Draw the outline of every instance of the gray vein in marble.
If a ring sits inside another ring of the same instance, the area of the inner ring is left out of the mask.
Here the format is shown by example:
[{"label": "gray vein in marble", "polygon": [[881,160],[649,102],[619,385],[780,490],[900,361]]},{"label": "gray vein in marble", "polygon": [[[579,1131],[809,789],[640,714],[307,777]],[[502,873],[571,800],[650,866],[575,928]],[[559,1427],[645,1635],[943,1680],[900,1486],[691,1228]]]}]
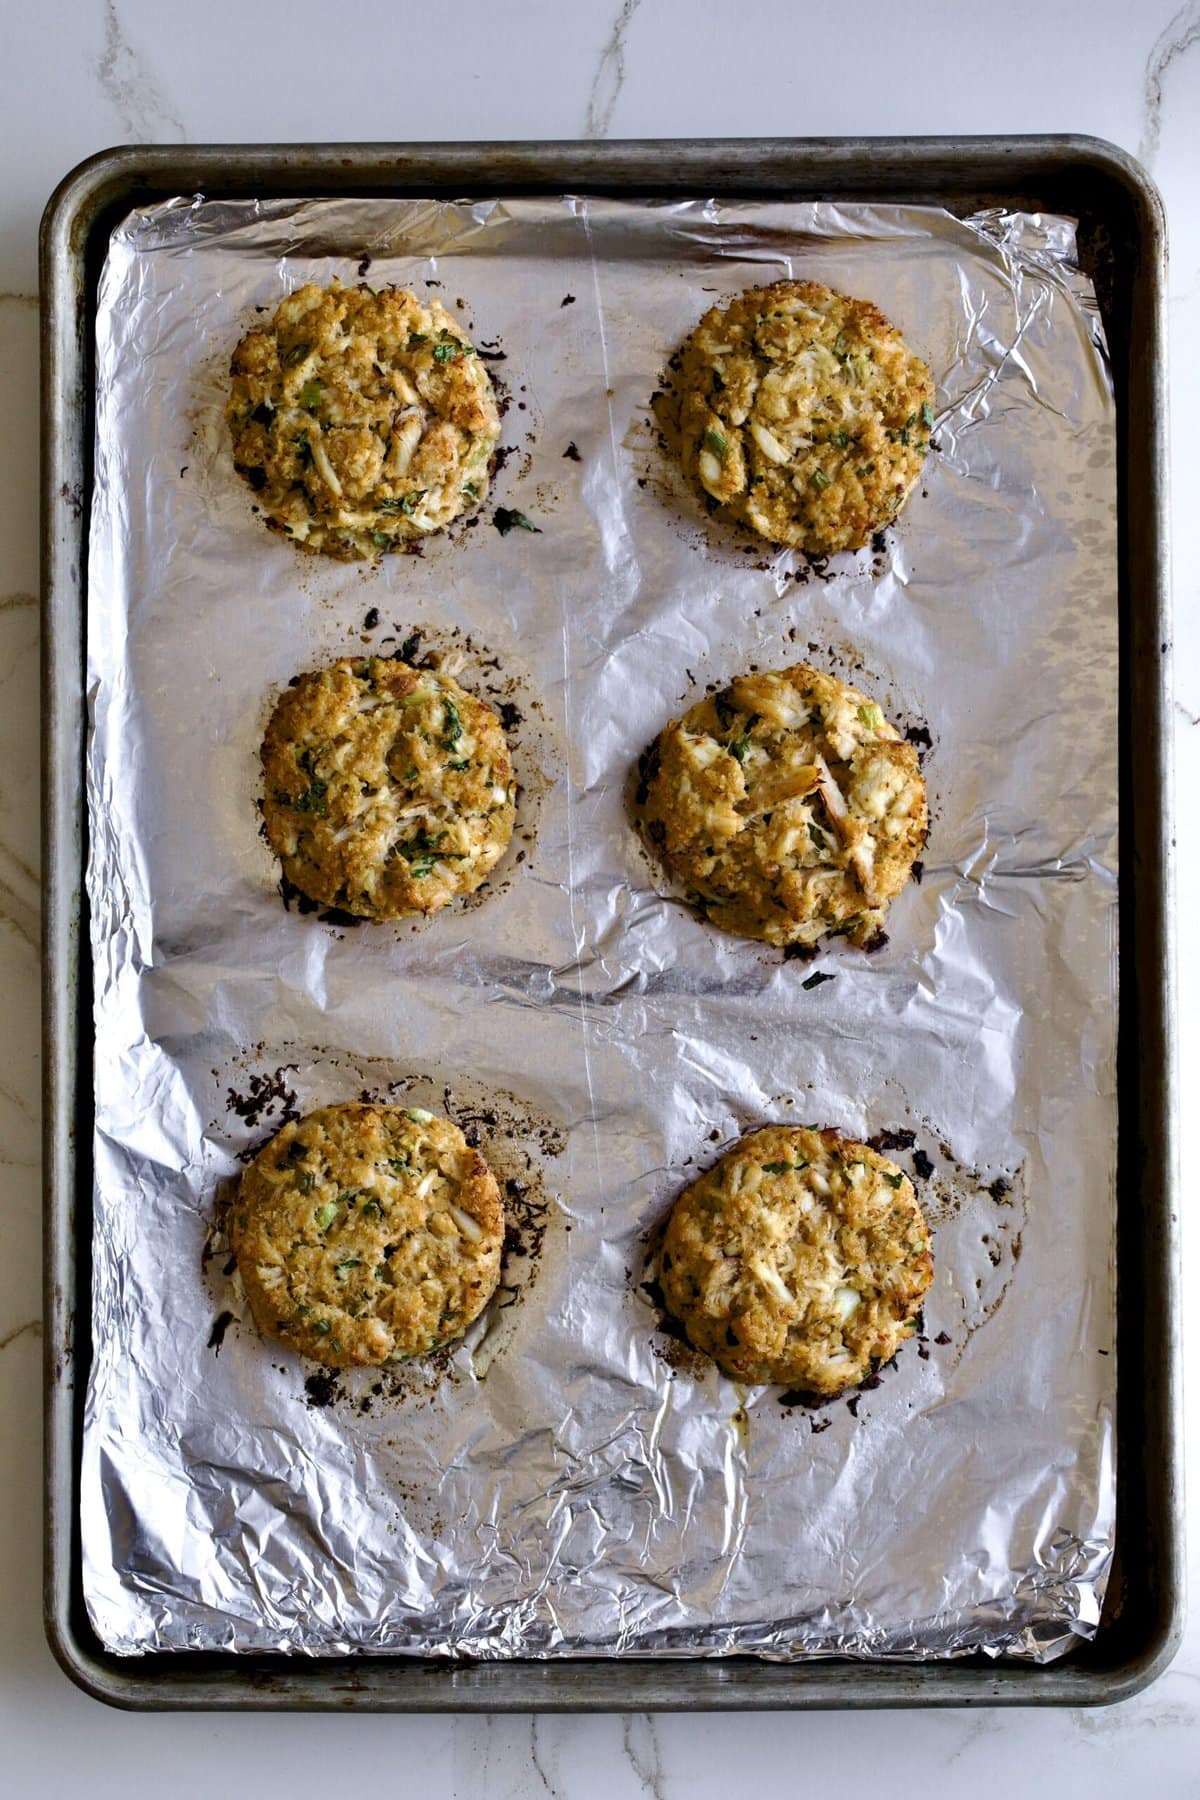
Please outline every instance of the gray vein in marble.
[{"label": "gray vein in marble", "polygon": [[0,924],[9,924],[36,952],[40,947],[40,925],[37,912],[0,877]]},{"label": "gray vein in marble", "polygon": [[666,1800],[665,1782],[666,1778],[661,1749],[653,1716],[648,1714],[628,1715],[624,1721],[622,1748],[644,1790],[654,1800]]},{"label": "gray vein in marble", "polygon": [[37,1123],[29,1103],[14,1089],[0,1083],[0,1099],[8,1100],[14,1108],[32,1123]]},{"label": "gray vein in marble", "polygon": [[1194,713],[1180,701],[1175,700],[1175,709],[1184,720],[1191,726],[1200,725],[1200,716]]},{"label": "gray vein in marble", "polygon": [[0,597],[0,613],[23,607],[35,606],[39,597],[33,593],[18,592]]},{"label": "gray vein in marble", "polygon": [[31,1333],[41,1336],[42,1326],[40,1319],[32,1319],[15,1328],[0,1338],[0,1352],[6,1349],[15,1341],[27,1333]]},{"label": "gray vein in marble", "polygon": [[539,1722],[536,1715],[530,1718],[530,1753],[532,1765],[538,1776],[546,1792],[557,1800],[560,1792],[551,1782],[541,1761],[539,1737]]},{"label": "gray vein in marble", "polygon": [[0,291],[0,304],[22,305],[36,307],[38,303],[38,294],[13,290]]},{"label": "gray vein in marble", "polygon": [[1147,64],[1143,94],[1143,125],[1138,157],[1146,168],[1152,168],[1160,141],[1165,78],[1177,61],[1200,40],[1200,0],[1187,0],[1166,26],[1153,46]]},{"label": "gray vein in marble", "polygon": [[170,103],[149,66],[127,38],[114,1],[105,0],[104,46],[97,67],[97,78],[102,89],[133,142],[150,142],[169,137],[186,140],[186,132],[181,122],[170,110]]},{"label": "gray vein in marble", "polygon": [[624,83],[626,73],[625,39],[630,23],[642,0],[624,0],[600,58],[590,91],[584,133],[587,139],[602,139],[607,136],[615,107]]},{"label": "gray vein in marble", "polygon": [[35,898],[40,891],[40,879],[35,869],[7,845],[0,841],[0,861],[8,861],[18,874],[26,879],[33,889]]},{"label": "gray vein in marble", "polygon": [[[1066,1716],[1082,1740],[1105,1741],[1119,1735],[1125,1723],[1125,1708],[1119,1706],[1110,1708],[1074,1709]],[[1139,1712],[1138,1724],[1142,1729],[1178,1727],[1194,1731],[1196,1721],[1195,1707],[1186,1702],[1154,1700],[1152,1696],[1147,1704],[1144,1700]]]}]

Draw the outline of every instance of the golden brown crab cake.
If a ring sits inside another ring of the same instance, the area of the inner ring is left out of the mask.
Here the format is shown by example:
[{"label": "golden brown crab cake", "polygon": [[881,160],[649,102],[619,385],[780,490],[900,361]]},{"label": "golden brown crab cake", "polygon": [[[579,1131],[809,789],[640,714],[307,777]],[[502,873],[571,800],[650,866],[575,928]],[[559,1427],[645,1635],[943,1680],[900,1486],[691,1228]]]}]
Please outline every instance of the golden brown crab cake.
[{"label": "golden brown crab cake", "polygon": [[235,466],[254,490],[267,523],[305,549],[346,560],[373,558],[444,527],[482,502],[489,483],[489,461],[499,435],[499,412],[488,372],[459,324],[436,299],[420,300],[407,289],[342,288],[336,281],[327,287],[308,284],[283,301],[269,322],[244,336],[233,354],[227,417],[232,434]]},{"label": "golden brown crab cake", "polygon": [[727,513],[770,541],[820,555],[859,548],[896,514],[920,476],[934,419],[930,371],[873,303],[841,295],[814,281],[783,281],[749,291],[706,314],[683,349],[679,379],[681,444],[684,470]]},{"label": "golden brown crab cake", "polygon": [[842,1138],[836,1131],[772,1126],[745,1137],[677,1199],[666,1228],[661,1257],[661,1283],[668,1309],[679,1320],[693,1346],[712,1357],[729,1377],[745,1383],[778,1383],[820,1395],[832,1395],[860,1382],[914,1333],[921,1304],[934,1276],[929,1234],[908,1176],[869,1146]]},{"label": "golden brown crab cake", "polygon": [[330,1367],[377,1365],[419,1356],[461,1335],[483,1309],[498,1284],[505,1225],[500,1189],[484,1160],[455,1125],[422,1109],[348,1103],[325,1107],[283,1127],[245,1170],[231,1213],[231,1241],[256,1325],[261,1332]]},{"label": "golden brown crab cake", "polygon": [[375,920],[432,912],[479,888],[504,853],[513,831],[515,779],[504,731],[495,712],[444,672],[372,656],[342,661],[295,678],[272,712],[261,751],[265,782],[263,814],[267,838],[289,882],[315,902]]},{"label": "golden brown crab cake", "polygon": [[804,663],[787,670],[742,675],[668,725],[647,752],[638,799],[645,830],[669,871],[683,883],[711,924],[780,946],[814,944],[825,934],[842,933],[855,945],[867,944],[880,933],[889,902],[905,883],[923,844],[928,823],[925,787],[917,753],[864,693]]}]

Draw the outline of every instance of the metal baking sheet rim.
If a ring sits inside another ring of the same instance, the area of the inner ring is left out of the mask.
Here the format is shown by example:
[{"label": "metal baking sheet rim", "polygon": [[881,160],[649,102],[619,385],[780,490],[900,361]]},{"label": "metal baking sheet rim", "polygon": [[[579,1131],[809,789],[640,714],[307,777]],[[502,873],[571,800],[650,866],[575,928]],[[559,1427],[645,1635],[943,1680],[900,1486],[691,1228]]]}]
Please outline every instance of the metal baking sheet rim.
[{"label": "metal baking sheet rim", "polygon": [[[45,1164],[46,1624],[51,1647],[69,1676],[96,1697],[121,1706],[424,1710],[653,1710],[1113,1702],[1143,1688],[1170,1663],[1181,1631],[1182,1512],[1178,1418],[1178,1248],[1175,1200],[1174,965],[1170,911],[1169,623],[1165,505],[1165,223],[1153,184],[1125,153],[1090,137],[1055,136],[1010,138],[417,145],[130,147],[103,152],[72,171],[49,202],[42,226]],[[1119,1308],[1123,1347],[1119,1415],[1117,1565],[1097,1639],[1054,1665],[703,1662],[436,1664],[351,1657],[299,1667],[268,1656],[144,1657],[135,1672],[104,1653],[84,1621],[77,1559],[78,1436],[75,1325],[88,1268],[76,1255],[89,1187],[81,1185],[77,1125],[90,1103],[82,942],[83,577],[89,468],[91,259],[114,210],[173,191],[310,193],[497,186],[502,183],[623,193],[697,190],[971,201],[1035,197],[1097,225],[1116,251],[1134,244],[1127,291],[1119,268],[1104,317],[1117,369],[1123,717],[1135,707],[1142,730],[1125,738],[1122,833],[1139,873],[1122,898],[1122,930],[1135,976],[1123,986],[1118,1082],[1122,1124],[1118,1182]],[[1121,1551],[1137,1542],[1140,1615],[1130,1613]],[[1080,204],[1092,184],[1101,204]]]}]

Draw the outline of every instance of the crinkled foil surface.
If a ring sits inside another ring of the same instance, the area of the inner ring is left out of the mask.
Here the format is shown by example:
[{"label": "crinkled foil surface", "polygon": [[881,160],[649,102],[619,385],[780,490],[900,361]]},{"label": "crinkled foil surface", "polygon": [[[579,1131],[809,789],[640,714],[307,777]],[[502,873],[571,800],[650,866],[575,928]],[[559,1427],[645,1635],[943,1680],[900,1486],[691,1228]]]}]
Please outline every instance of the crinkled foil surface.
[{"label": "crinkled foil surface", "polygon": [[[1049,1660],[1097,1626],[1113,1537],[1117,658],[1113,403],[1096,307],[1064,219],[914,208],[563,200],[172,203],[133,214],[114,235],[99,297],[95,490],[89,570],[89,786],[96,1043],[94,1354],[83,1448],[82,1529],[86,1598],[97,1633],[116,1652],[193,1648],[511,1656],[761,1654],[931,1658],[977,1650]],[[479,1119],[486,1150],[543,1197],[545,1234],[510,1299],[449,1356],[374,1393],[370,1371],[330,1384],[255,1333],[219,1243],[220,1194],[293,1097],[300,1110],[365,1091],[446,1099]],[[853,678],[922,735],[933,822],[922,875],[891,908],[888,945],[872,957],[832,946],[811,966],[712,931],[670,895],[628,823],[629,775],[642,746],[711,682],[804,658]],[[371,283],[441,283],[508,393],[504,462],[481,522],[372,570],[306,558],[265,531],[231,465],[222,412],[229,353],[261,310],[307,279],[355,281],[367,256]],[[775,1389],[742,1390],[678,1354],[653,1305],[652,1234],[679,1188],[740,1132],[772,1119],[899,1134],[932,1223],[937,1275],[916,1341],[863,1392],[813,1411]],[[284,909],[256,813],[259,738],[273,697],[293,673],[365,646],[389,655],[416,630],[423,654],[458,650],[464,681],[515,705],[524,831],[483,902],[413,926],[347,927]],[[794,274],[876,300],[935,371],[938,417],[922,489],[875,549],[819,566],[733,538],[701,513],[659,445],[650,404],[672,350],[715,297]],[[492,529],[495,504],[522,509],[541,533]]]}]

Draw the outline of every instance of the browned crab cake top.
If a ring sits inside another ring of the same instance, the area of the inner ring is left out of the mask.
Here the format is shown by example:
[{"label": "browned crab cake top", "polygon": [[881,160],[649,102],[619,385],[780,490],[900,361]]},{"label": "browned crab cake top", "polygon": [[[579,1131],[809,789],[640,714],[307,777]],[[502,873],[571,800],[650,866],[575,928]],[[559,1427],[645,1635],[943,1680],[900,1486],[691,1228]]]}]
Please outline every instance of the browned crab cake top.
[{"label": "browned crab cake top", "polygon": [[908,1176],[869,1146],[844,1139],[837,1132],[770,1126],[745,1137],[679,1197],[669,1219],[662,1250],[661,1283],[668,1309],[679,1319],[692,1345],[711,1356],[729,1377],[746,1383],[779,1383],[827,1396],[859,1383],[910,1335],[934,1272],[929,1235]]},{"label": "browned crab cake top", "polygon": [[928,822],[925,788],[917,754],[864,693],[804,663],[787,670],[743,675],[666,726],[648,753],[639,801],[647,834],[670,871],[685,884],[712,924],[778,945],[811,945],[828,933],[844,933],[856,946],[869,942],[881,929],[889,901],[903,886],[924,841]]},{"label": "browned crab cake top", "polygon": [[504,1207],[493,1174],[455,1125],[422,1109],[346,1103],[319,1109],[283,1128],[247,1167],[231,1214],[231,1241],[258,1330],[329,1366],[376,1365],[420,1355],[459,1336],[484,1308],[498,1283],[504,1231]]},{"label": "browned crab cake top", "polygon": [[933,385],[928,369],[875,306],[808,281],[784,281],[749,291],[705,315],[684,348],[679,379],[682,453],[685,470],[722,509],[770,541],[822,555],[863,546],[876,529],[893,518],[920,476],[933,422]]},{"label": "browned crab cake top", "polygon": [[373,657],[346,661],[299,676],[281,697],[270,719],[261,753],[265,779],[263,814],[268,840],[293,885],[315,901],[366,918],[381,919],[434,911],[479,887],[500,859],[513,832],[515,780],[505,736],[495,712],[441,671]]},{"label": "browned crab cake top", "polygon": [[489,482],[489,460],[499,434],[499,414],[489,375],[462,328],[435,298],[422,301],[405,289],[344,288],[335,282],[327,287],[306,285],[283,301],[269,322],[244,336],[233,355],[227,417],[232,434],[235,466],[254,490],[267,522],[305,549],[344,559],[375,558],[442,527],[483,501]]}]

